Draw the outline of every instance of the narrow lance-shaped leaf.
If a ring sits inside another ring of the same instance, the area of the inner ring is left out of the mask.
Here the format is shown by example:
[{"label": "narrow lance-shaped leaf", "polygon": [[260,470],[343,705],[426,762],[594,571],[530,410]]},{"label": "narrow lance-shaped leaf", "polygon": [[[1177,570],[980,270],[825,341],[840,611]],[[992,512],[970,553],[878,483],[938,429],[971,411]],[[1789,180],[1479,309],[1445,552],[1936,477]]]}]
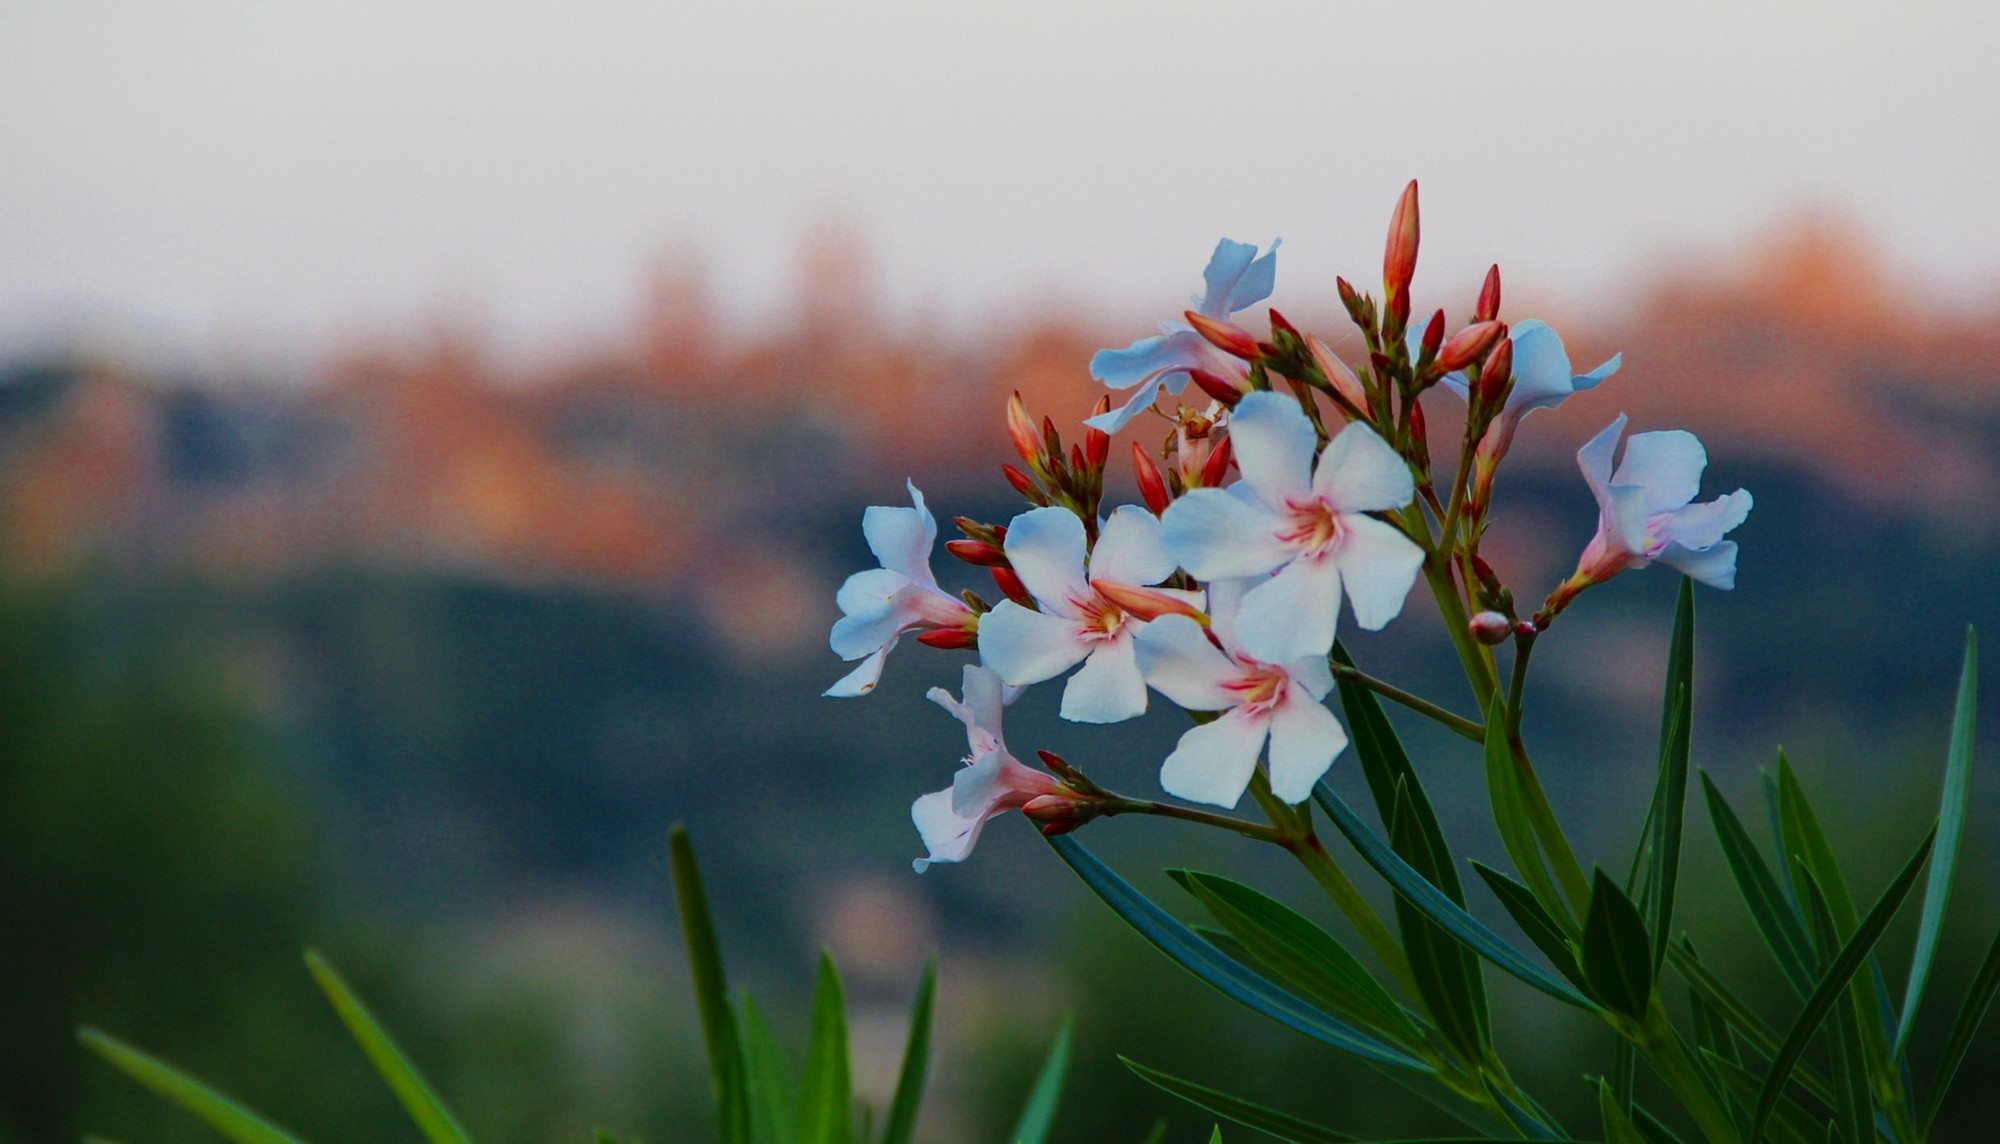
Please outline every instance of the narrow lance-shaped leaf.
[{"label": "narrow lance-shaped leaf", "polygon": [[1596,1085],[1600,1118],[1605,1136],[1606,1144],[1648,1144],[1646,1139],[1623,1109],[1621,1102],[1614,1094],[1608,1081],[1600,1079]]},{"label": "narrow lance-shaped leaf", "polygon": [[1009,1139],[1016,1144],[1046,1144],[1060,1101],[1071,1049],[1073,1023],[1066,1018],[1051,1046]]},{"label": "narrow lance-shaped leaf", "polygon": [[1048,838],[1049,844],[1093,891],[1138,932],[1178,964],[1229,997],[1305,1035],[1371,1061],[1424,1073],[1434,1072],[1430,1066],[1323,1013],[1229,957],[1197,935],[1096,858],[1071,835]]},{"label": "narrow lance-shaped leaf", "polygon": [[1521,877],[1551,918],[1564,919],[1570,916],[1547,868],[1523,799],[1513,751],[1507,737],[1504,701],[1496,692],[1488,712],[1484,756],[1485,774],[1493,817],[1504,846]]},{"label": "narrow lance-shaped leaf", "polygon": [[[1489,1032],[1484,990],[1479,985],[1477,961],[1465,948],[1406,899],[1398,895],[1395,905],[1408,959],[1419,994],[1442,1035],[1465,1061],[1478,1061],[1484,1054]],[[1408,853],[1426,846],[1413,821],[1414,814],[1406,791],[1399,785],[1395,810],[1389,823],[1391,846],[1399,853]]]},{"label": "narrow lance-shaped leaf", "polygon": [[[1867,1071],[1854,1006],[1835,1003],[1829,1016],[1831,1022],[1830,1053],[1838,1099],[1835,1103],[1836,1123],[1844,1140],[1863,1141],[1873,1134],[1873,1104],[1869,1090]],[[1795,871],[1796,884],[1800,886],[1817,947],[1832,951],[1838,944],[1831,915],[1815,878],[1801,863]],[[1827,967],[1831,958],[1822,958],[1822,967]]]},{"label": "narrow lance-shaped leaf", "polygon": [[801,1083],[797,1119],[799,1144],[849,1144],[852,1140],[852,1094],[844,997],[832,958],[823,951],[812,1006],[806,1062]]},{"label": "narrow lance-shaped leaf", "polygon": [[720,951],[694,851],[686,829],[676,824],[670,831],[670,868],[717,1101],[718,1139],[724,1144],[741,1144],[749,1139],[748,1103],[739,1042]]},{"label": "narrow lance-shaped leaf", "polygon": [[1600,869],[1594,872],[1592,899],[1583,934],[1583,971],[1595,997],[1609,1008],[1635,1020],[1643,1020],[1650,1002],[1654,977],[1650,941],[1637,909],[1612,880]]},{"label": "narrow lance-shaped leaf", "polygon": [[1209,1113],[1295,1144],[1346,1144],[1357,1138],[1267,1107],[1263,1105],[1157,1070],[1120,1055],[1119,1060],[1133,1073],[1150,1084]]},{"label": "narrow lance-shaped leaf", "polygon": [[356,994],[326,960],[314,950],[304,955],[308,968],[363,1051],[431,1144],[469,1144],[469,1138],[461,1125]]},{"label": "narrow lance-shaped leaf", "polygon": [[738,1007],[738,1026],[743,1048],[751,1138],[755,1144],[797,1144],[796,1112],[798,1098],[791,1065],[764,1015],[751,997],[746,993],[740,996]]},{"label": "narrow lance-shaped leaf", "polygon": [[1965,823],[1971,780],[1977,693],[1977,644],[1974,632],[1968,628],[1947,756],[1947,762],[1940,805],[1937,853],[1931,867],[1921,913],[1916,944],[1892,1052],[1899,1059],[1906,1049],[1937,953]]},{"label": "narrow lance-shaped leaf", "polygon": [[1701,776],[1706,804],[1727,864],[1758,929],[1784,973],[1801,997],[1809,993],[1816,978],[1810,967],[1814,951],[1788,901],[1737,816],[1705,771]]},{"label": "narrow lance-shaped leaf", "polygon": [[1588,988],[1572,947],[1557,929],[1554,922],[1527,888],[1507,875],[1473,859],[1471,864],[1522,931],[1562,975],[1580,988]]},{"label": "narrow lance-shaped leaf", "polygon": [[1844,945],[1806,1003],[1775,1055],[1759,1096],[1749,1139],[1756,1140],[1811,1038],[1825,1020],[1833,1005],[1838,1004],[1855,976],[1913,886],[1932,847],[1937,830],[1934,824],[1922,843]]},{"label": "narrow lance-shaped leaf", "polygon": [[1692,580],[1683,575],[1674,618],[1663,705],[1658,778],[1649,875],[1649,927],[1654,939],[1653,962],[1656,969],[1664,965],[1677,888],[1690,757],[1693,714],[1694,593]]},{"label": "narrow lance-shaped leaf", "polygon": [[2000,986],[2000,933],[1996,933],[1955,1020],[1934,1074],[1921,1119],[1921,1135],[1927,1137],[1964,1058]]},{"label": "narrow lance-shaped leaf", "polygon": [[234,1144],[301,1144],[298,1139],[254,1112],[175,1067],[98,1030],[83,1029],[78,1038],[87,1047],[133,1079],[179,1107]]},{"label": "narrow lance-shaped leaf", "polygon": [[928,1070],[935,994],[936,960],[932,958],[927,963],[912,1008],[905,1051],[881,1144],[908,1144],[913,1137]]}]

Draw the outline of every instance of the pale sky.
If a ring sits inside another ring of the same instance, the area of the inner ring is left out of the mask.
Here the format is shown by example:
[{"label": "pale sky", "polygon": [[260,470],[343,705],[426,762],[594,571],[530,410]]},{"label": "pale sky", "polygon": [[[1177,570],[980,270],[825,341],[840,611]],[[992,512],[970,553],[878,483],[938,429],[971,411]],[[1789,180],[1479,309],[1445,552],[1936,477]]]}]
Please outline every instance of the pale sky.
[{"label": "pale sky", "polygon": [[1217,237],[1284,241],[1276,300],[1305,309],[1328,295],[1335,272],[1372,276],[1388,211],[1405,178],[1423,180],[1426,281],[1452,283],[1498,259],[1514,282],[1588,301],[1640,276],[1650,259],[1729,244],[1802,201],[1836,205],[1879,234],[1906,270],[1987,291],[2000,279],[2000,5],[1248,3],[612,3],[112,3],[0,0],[0,336],[15,347],[78,331],[176,355],[310,354],[353,332],[419,328],[426,314],[469,311],[515,345],[624,328],[650,263],[673,248],[705,250],[729,309],[751,325],[773,321],[788,296],[798,242],[817,220],[849,220],[872,247],[889,304],[973,330],[990,317],[1063,301],[1124,318],[1179,306]]}]

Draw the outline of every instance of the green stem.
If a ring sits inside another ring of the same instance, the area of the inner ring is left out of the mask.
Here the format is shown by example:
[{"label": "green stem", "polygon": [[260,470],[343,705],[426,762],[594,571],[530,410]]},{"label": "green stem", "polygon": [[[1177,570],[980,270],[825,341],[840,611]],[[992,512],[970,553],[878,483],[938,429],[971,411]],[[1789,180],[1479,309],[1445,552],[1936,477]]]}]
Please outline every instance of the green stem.
[{"label": "green stem", "polygon": [[[1469,618],[1453,577],[1448,556],[1433,548],[1426,555],[1422,571],[1435,598],[1448,634],[1458,654],[1480,709],[1487,710],[1498,684],[1490,662],[1483,653],[1485,649],[1472,636],[1469,629]],[[1418,512],[1414,526],[1425,527]],[[1406,517],[1414,511],[1406,510]]]},{"label": "green stem", "polygon": [[1452,712],[1432,702],[1335,660],[1328,661],[1335,678],[1357,684],[1393,701],[1429,717],[1465,738],[1477,743],[1484,743],[1484,724]]},{"label": "green stem", "polygon": [[1637,1047],[1687,1110],[1706,1139],[1712,1144],[1741,1144],[1742,1137],[1729,1113],[1716,1099],[1672,1032],[1663,1007],[1656,994],[1642,1026],[1620,1030]]},{"label": "green stem", "polygon": [[1176,819],[1228,830],[1256,841],[1285,845],[1285,840],[1274,827],[1227,816],[1161,802],[1115,797],[1109,800],[1102,814],[1108,816],[1131,813]]}]

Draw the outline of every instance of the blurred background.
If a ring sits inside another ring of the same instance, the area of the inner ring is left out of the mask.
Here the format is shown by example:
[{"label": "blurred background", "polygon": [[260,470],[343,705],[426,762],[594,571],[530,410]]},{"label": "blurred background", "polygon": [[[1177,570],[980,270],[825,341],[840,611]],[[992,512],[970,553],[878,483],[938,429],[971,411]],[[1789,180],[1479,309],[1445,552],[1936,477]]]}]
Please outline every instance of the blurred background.
[{"label": "blurred background", "polygon": [[[1381,5],[391,4],[272,6],[196,0],[173,6],[0,3],[0,996],[0,1140],[201,1139],[194,1128],[73,1047],[80,1021],[149,1046],[301,1131],[390,1138],[401,1120],[300,967],[301,948],[324,948],[376,1003],[482,1140],[702,1137],[707,1083],[664,872],[666,826],[687,822],[705,860],[732,966],[799,1042],[814,949],[831,946],[849,977],[862,1090],[885,1095],[922,958],[941,952],[943,1041],[925,1139],[998,1140],[1062,1014],[1077,1015],[1080,1051],[1058,1138],[1134,1141],[1163,1116],[1174,1140],[1206,1140],[1207,1121],[1125,1075],[1115,1051],[1356,1131],[1442,1131],[1436,1116],[1330,1052],[1215,1000],[1120,928],[1018,820],[996,822],[972,863],[913,876],[909,800],[948,781],[964,740],[922,690],[956,680],[961,656],[907,645],[868,700],[818,698],[845,669],[824,647],[840,578],[869,564],[858,515],[915,478],[941,514],[1007,519],[1001,404],[1010,389],[1071,426],[1098,395],[1085,363],[1180,311],[1217,237],[1283,242],[1275,301],[1297,324],[1338,337],[1333,275],[1368,284],[1402,182],[1422,179],[1425,243],[1416,303],[1463,319],[1488,261],[1507,274],[1505,317],[1552,320],[1582,369],[1623,350],[1615,381],[1529,424],[1511,460],[1488,553],[1525,596],[1559,580],[1595,523],[1572,452],[1611,416],[1699,432],[1711,452],[1705,496],[1752,488],[1738,591],[1702,593],[1696,756],[1745,811],[1781,743],[1846,846],[1859,897],[1877,893],[1934,806],[1964,624],[2000,634],[2000,151],[1993,9]],[[1647,798],[1673,577],[1656,571],[1592,592],[1550,637],[1528,722],[1560,812],[1607,867],[1625,862]],[[1164,713],[1114,731],[1058,723],[1053,691],[1024,699],[1009,734],[1142,791],[1179,728]],[[1086,840],[1171,903],[1164,862],[1222,868],[1310,902],[1297,873],[1231,842],[1121,819]],[[1983,759],[1940,995],[1956,998],[2000,911],[1999,784]],[[1696,808],[1686,922],[1712,960],[1776,985]],[[1528,1075],[1551,1108],[1582,1109],[1602,1034],[1500,986],[1535,1046]],[[1363,664],[1466,708],[1433,614],[1416,604],[1389,630],[1353,641]],[[1450,827],[1472,857],[1495,854],[1470,750],[1406,727]],[[1984,1094],[1968,1085],[1945,1111],[1968,1133]],[[2000,1069],[1991,1030],[1968,1075]]]}]

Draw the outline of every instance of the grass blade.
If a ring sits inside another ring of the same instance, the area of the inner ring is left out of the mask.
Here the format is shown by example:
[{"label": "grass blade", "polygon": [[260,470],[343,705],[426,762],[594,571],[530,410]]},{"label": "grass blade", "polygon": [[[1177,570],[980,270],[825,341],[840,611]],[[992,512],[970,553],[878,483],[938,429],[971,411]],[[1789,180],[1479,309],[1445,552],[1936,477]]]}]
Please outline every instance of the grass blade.
[{"label": "grass blade", "polygon": [[80,1042],[125,1074],[177,1106],[234,1144],[301,1144],[298,1139],[238,1103],[161,1060],[97,1030],[85,1028],[78,1033]]},{"label": "grass blade", "polygon": [[1387,880],[1396,891],[1457,940],[1502,969],[1554,998],[1593,1012],[1599,1007],[1570,985],[1536,965],[1450,899],[1394,853],[1329,785],[1322,781],[1315,786],[1314,799],[1371,867]]},{"label": "grass blade", "polygon": [[1741,822],[1706,772],[1701,777],[1706,804],[1721,848],[1739,890],[1761,934],[1788,980],[1801,997],[1809,994],[1816,976],[1811,970],[1812,947],[1793,909]]},{"label": "grass blade", "polygon": [[1047,1055],[1009,1140],[1017,1144],[1046,1144],[1060,1101],[1071,1049],[1073,1023],[1066,1018]]},{"label": "grass blade", "polygon": [[[1835,1004],[1830,1014],[1832,1025],[1830,1055],[1836,1086],[1835,1112],[1842,1137],[1847,1140],[1864,1141],[1873,1136],[1873,1106],[1854,1005]],[[1838,944],[1832,919],[1824,898],[1811,874],[1801,870],[1800,880],[1816,942],[1821,949],[1835,949]]]},{"label": "grass blade", "polygon": [[725,1144],[744,1144],[750,1139],[748,1101],[739,1040],[728,995],[723,962],[692,844],[685,829],[677,824],[670,831],[670,863],[676,898],[710,1064],[717,1107],[718,1140]]},{"label": "grass blade", "polygon": [[1227,996],[1303,1034],[1370,1061],[1426,1073],[1434,1072],[1430,1066],[1329,1016],[1222,953],[1129,884],[1068,834],[1049,838],[1049,844],[1092,890],[1130,925],[1175,962]]},{"label": "grass blade", "polygon": [[1854,977],[1910,891],[1936,839],[1935,824],[1920,846],[1843,946],[1816,987],[1776,1053],[1759,1096],[1749,1139],[1757,1141],[1805,1048],[1834,1005],[1841,1001]]},{"label": "grass blade", "polygon": [[469,1144],[470,1138],[454,1116],[338,972],[317,951],[308,951],[304,957],[308,968],[358,1044],[431,1144]]},{"label": "grass blade", "polygon": [[1922,1136],[1927,1138],[1943,1101],[1996,993],[2000,991],[2000,933],[1996,933],[1956,1019],[1935,1072],[1920,1123]]},{"label": "grass blade", "polygon": [[837,971],[829,954],[822,952],[812,1006],[806,1061],[801,1085],[797,1120],[799,1144],[851,1144],[853,1136],[853,1104],[844,998]]},{"label": "grass blade", "polygon": [[928,1073],[935,993],[936,961],[934,956],[927,963],[912,1005],[908,1037],[896,1087],[881,1144],[909,1144],[913,1136]]},{"label": "grass blade", "polygon": [[1143,1065],[1121,1055],[1118,1059],[1138,1077],[1157,1088],[1212,1114],[1294,1144],[1347,1144],[1357,1138],[1301,1119],[1254,1102]]},{"label": "grass blade", "polygon": [[1936,855],[1929,874],[1914,953],[1892,1051],[1897,1059],[1904,1055],[1935,959],[1949,899],[1963,830],[1971,780],[1977,686],[1977,644],[1974,632],[1968,628],[1947,756],[1939,816],[1939,836]]},{"label": "grass blade", "polygon": [[795,1144],[797,1137],[796,1113],[797,1095],[791,1065],[762,1012],[748,993],[740,995],[737,1016],[743,1051],[751,1139],[757,1144]]}]

